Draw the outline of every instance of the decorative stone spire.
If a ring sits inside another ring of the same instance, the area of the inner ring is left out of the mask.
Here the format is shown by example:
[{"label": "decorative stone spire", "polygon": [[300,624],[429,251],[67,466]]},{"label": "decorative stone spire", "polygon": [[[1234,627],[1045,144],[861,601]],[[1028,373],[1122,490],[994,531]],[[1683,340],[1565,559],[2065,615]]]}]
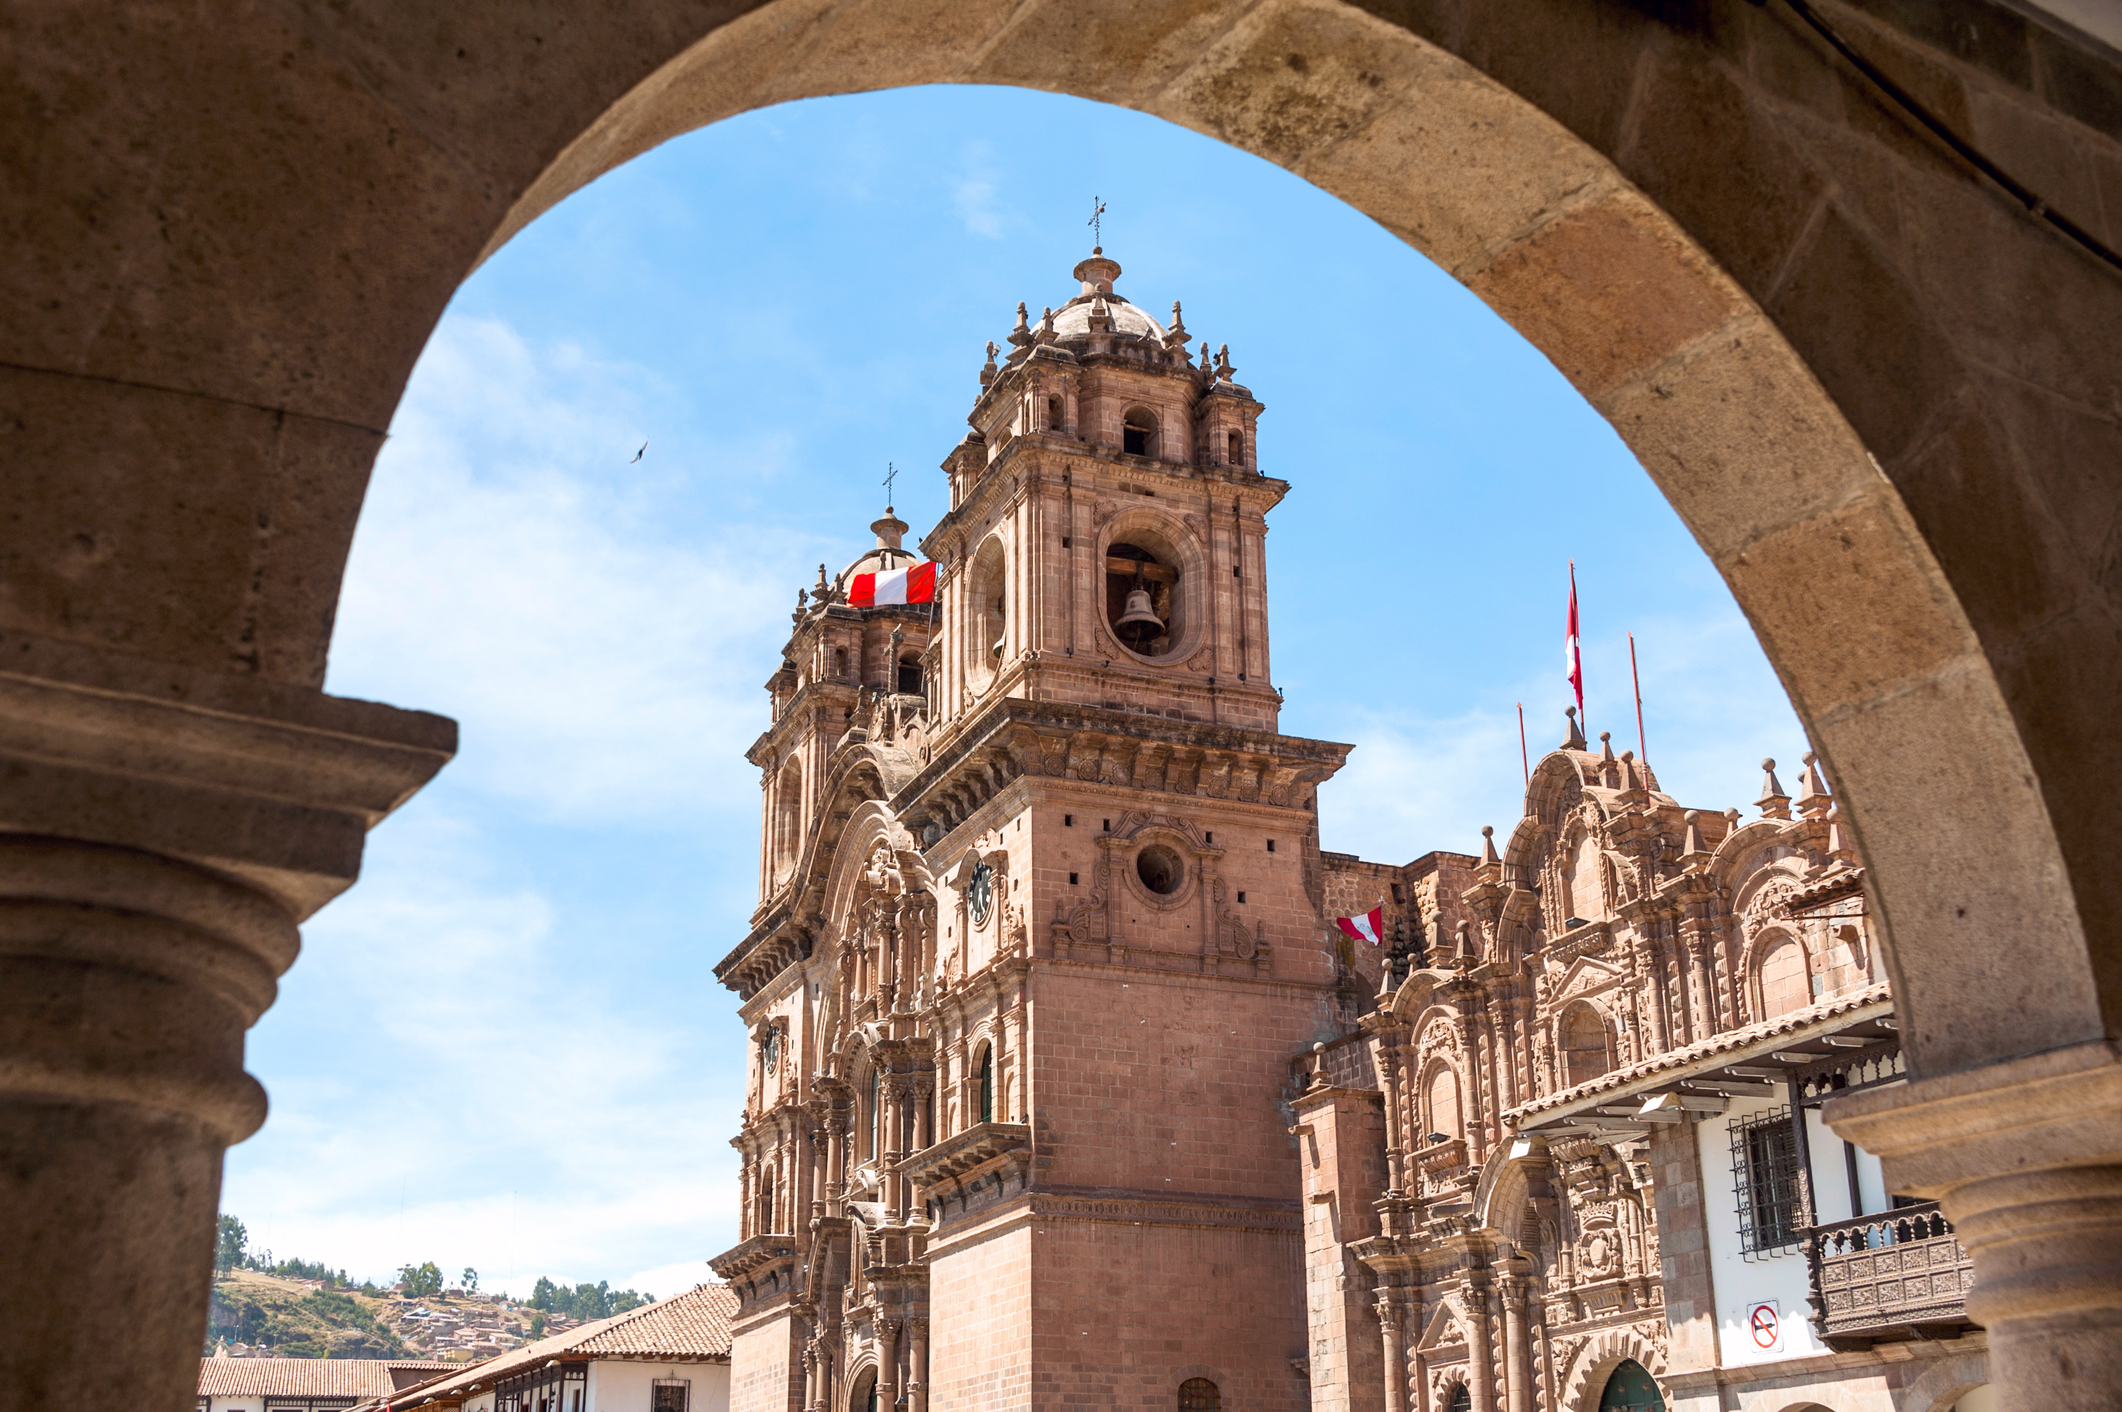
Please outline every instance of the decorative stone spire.
[{"label": "decorative stone spire", "polygon": [[994,341],[990,340],[986,342],[986,362],[979,375],[980,384],[984,387],[991,385],[998,374],[996,357],[999,347]]},{"label": "decorative stone spire", "polygon": [[1027,305],[1021,300],[1017,305],[1015,326],[1008,337],[1008,343],[1020,349],[1030,346],[1033,340],[1028,322]]},{"label": "decorative stone spire", "polygon": [[1681,858],[1683,862],[1701,857],[1705,852],[1703,841],[1699,826],[1700,811],[1691,809],[1685,812],[1683,819],[1685,827],[1681,852]]},{"label": "decorative stone spire", "polygon": [[1231,361],[1227,343],[1219,345],[1215,361],[1215,371],[1219,382],[1230,383],[1235,382],[1235,368]]},{"label": "decorative stone spire", "polygon": [[1826,784],[1817,767],[1817,754],[1808,750],[1802,758],[1804,766],[1795,809],[1801,818],[1814,819],[1825,816],[1834,805]]},{"label": "decorative stone spire", "polygon": [[1455,965],[1457,969],[1464,970],[1470,969],[1479,962],[1479,951],[1473,937],[1471,924],[1463,920],[1458,923],[1456,928]]},{"label": "decorative stone spire", "polygon": [[1583,751],[1589,748],[1576,717],[1576,708],[1572,706],[1565,708],[1565,714],[1568,719],[1567,734],[1560,748]]},{"label": "decorative stone spire", "polygon": [[1481,829],[1483,840],[1481,859],[1482,865],[1492,865],[1500,863],[1493,841],[1494,827],[1485,825]]},{"label": "decorative stone spire", "polygon": [[1791,816],[1789,806],[1790,799],[1783,789],[1774,772],[1776,761],[1772,758],[1766,758],[1761,762],[1764,773],[1761,798],[1756,801],[1764,818],[1788,820]]},{"label": "decorative stone spire", "polygon": [[1831,806],[1827,816],[1828,826],[1827,853],[1833,860],[1846,864],[1854,864],[1857,860],[1849,839],[1847,827],[1843,819],[1838,802]]},{"label": "decorative stone spire", "polygon": [[1166,345],[1183,359],[1186,355],[1186,345],[1190,336],[1183,323],[1180,300],[1173,300],[1171,323],[1167,333]]},{"label": "decorative stone spire", "polygon": [[1044,308],[1041,322],[1036,335],[1036,341],[1043,344],[1056,342],[1058,336],[1054,323],[1053,309],[1049,306]]}]

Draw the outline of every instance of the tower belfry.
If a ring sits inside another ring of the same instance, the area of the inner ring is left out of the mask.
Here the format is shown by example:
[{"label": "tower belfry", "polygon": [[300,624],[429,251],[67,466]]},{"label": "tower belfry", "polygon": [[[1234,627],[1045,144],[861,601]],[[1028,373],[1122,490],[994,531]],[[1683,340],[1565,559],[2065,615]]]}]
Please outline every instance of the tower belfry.
[{"label": "tower belfry", "polygon": [[965,438],[943,459],[950,508],[919,544],[938,567],[939,604],[857,608],[844,601],[849,575],[905,564],[889,511],[874,549],[804,608],[773,680],[774,722],[750,751],[765,786],[761,900],[750,935],[719,967],[756,1039],[744,1130],[744,1241],[713,1263],[738,1288],[737,1365],[783,1372],[735,1383],[737,1412],[998,1407],[1112,1399],[1116,1368],[1166,1397],[1191,1377],[1252,1408],[1304,1405],[1305,1314],[1301,1298],[1244,1298],[1231,1282],[1270,1273],[1294,1293],[1304,1237],[1293,1186],[1298,1158],[1279,1104],[1291,1054],[1309,1046],[1342,1002],[1343,971],[1324,923],[1314,793],[1350,747],[1280,735],[1268,637],[1264,520],[1289,485],[1260,471],[1255,434],[1262,407],[1224,356],[1195,358],[1176,304],[1168,327],[1119,292],[1120,265],[1099,249],[1074,267],[1077,292],[1034,319],[1023,305],[1004,361],[991,343]]}]

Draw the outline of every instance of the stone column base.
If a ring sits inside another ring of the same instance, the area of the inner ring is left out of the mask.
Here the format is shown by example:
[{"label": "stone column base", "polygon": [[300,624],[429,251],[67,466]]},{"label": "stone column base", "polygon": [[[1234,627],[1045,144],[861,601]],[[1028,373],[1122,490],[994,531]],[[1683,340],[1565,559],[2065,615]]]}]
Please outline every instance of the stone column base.
[{"label": "stone column base", "polygon": [[1888,1190],[1938,1200],[1972,1258],[1976,1281],[1967,1301],[1968,1315],[1988,1330],[1995,1383],[2010,1412],[2084,1412],[2122,1407],[2122,1052],[2102,1041],[1830,1101],[1823,1115],[1836,1132],[1880,1157]]}]

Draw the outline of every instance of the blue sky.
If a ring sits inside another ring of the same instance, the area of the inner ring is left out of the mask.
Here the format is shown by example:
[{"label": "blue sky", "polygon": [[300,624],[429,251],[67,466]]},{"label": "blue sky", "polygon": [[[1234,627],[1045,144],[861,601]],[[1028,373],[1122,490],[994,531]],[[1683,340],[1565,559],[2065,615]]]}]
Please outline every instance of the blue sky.
[{"label": "blue sky", "polygon": [[1125,268],[1119,291],[1161,318],[1178,297],[1195,338],[1229,346],[1241,380],[1262,400],[1261,467],[1293,483],[1268,540],[1275,679],[1288,695],[1283,729],[1359,746],[1321,801],[1326,847],[1400,862],[1435,848],[1474,849],[1484,822],[1506,830],[1522,808],[1515,703],[1523,700],[1534,754],[1560,740],[1567,562],[1578,564],[1590,724],[1633,746],[1626,632],[1639,641],[1650,759],[1669,793],[1718,810],[1755,797],[1763,755],[1794,761],[1806,745],[1785,697],[1719,577],[1620,441],[1541,356],[1449,278],[1360,214],[1271,165],[1157,120],[1071,99],[1003,89],[929,88],[802,103],[748,115],[675,141],[597,182],[536,222],[464,284],[419,364],[377,466],[347,574],[328,689],[456,716],[461,757],[371,838],[362,885],[307,924],[305,953],[250,1041],[250,1065],[274,1100],[267,1129],[230,1153],[223,1203],[265,1246],[376,1276],[426,1258],[523,1293],[541,1273],[673,1293],[709,1276],[704,1259],[731,1244],[743,1036],[711,967],[743,934],[756,899],[757,776],[741,754],[766,723],[764,690],[798,589],[859,553],[894,462],[899,514],[925,532],[945,505],[939,461],[964,433],[985,341],[1004,337],[1019,299],[1038,309],[1071,296],[1093,193],[1108,202],[1104,246]]}]

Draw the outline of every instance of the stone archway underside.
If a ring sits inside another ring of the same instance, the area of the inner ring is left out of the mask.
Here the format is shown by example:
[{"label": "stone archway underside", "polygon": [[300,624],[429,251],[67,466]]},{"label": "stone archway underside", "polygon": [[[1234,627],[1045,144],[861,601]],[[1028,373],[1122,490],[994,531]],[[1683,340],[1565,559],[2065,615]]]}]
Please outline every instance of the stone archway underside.
[{"label": "stone archway underside", "polygon": [[[2122,820],[2122,761],[2103,746],[2122,668],[2113,565],[2122,554],[2117,462],[2122,282],[2033,226],[1875,107],[1780,13],[1726,0],[1637,7],[1614,0],[1439,0],[1394,21],[1336,1],[778,0],[751,10],[659,0],[451,12],[389,0],[353,8],[211,3],[181,16],[96,3],[11,15],[5,70],[8,232],[0,412],[13,454],[0,578],[0,743],[23,758],[0,830],[144,852],[243,881],[296,919],[353,881],[362,830],[411,793],[454,744],[445,722],[319,696],[339,580],[370,463],[419,350],[465,272],[565,193],[668,137],[770,102],[920,83],[1003,83],[1064,92],[1147,111],[1278,162],[1369,214],[1463,281],[1547,354],[1626,439],[1732,585],[1842,791],[1881,909],[1921,1099],[1848,1110],[1909,1186],[1974,1191],[2027,1150],[2024,1101],[1994,1103],[2000,1073],[2040,1091],[2041,1161],[2099,1173],[2102,1231],[2122,1230],[2112,1136],[2071,1117],[2116,1095],[2122,889],[2105,853]],[[62,1289],[22,1329],[45,1367],[105,1366],[124,1396],[167,1383],[200,1304],[193,1272],[213,1213],[205,1159],[245,1126],[239,1038],[292,953],[211,884],[51,857],[4,849],[0,896],[34,965],[66,949],[33,919],[54,904],[107,909],[222,938],[245,982],[218,959],[175,965],[217,1018],[171,1040],[192,1068],[31,1032],[8,1068],[11,1101],[130,1107],[4,1200],[52,1209],[21,1253],[54,1270],[118,1198],[95,1157],[176,1122],[192,1154],[131,1198],[169,1207],[129,1258],[168,1267],[131,1353],[88,1359]],[[1950,71],[1962,90],[2071,122],[1926,40],[1850,15],[1869,41]],[[1939,1126],[1991,1134],[1993,1156],[1936,1159]],[[144,975],[177,951],[110,941]],[[2074,151],[2122,146],[2074,126]]]}]

